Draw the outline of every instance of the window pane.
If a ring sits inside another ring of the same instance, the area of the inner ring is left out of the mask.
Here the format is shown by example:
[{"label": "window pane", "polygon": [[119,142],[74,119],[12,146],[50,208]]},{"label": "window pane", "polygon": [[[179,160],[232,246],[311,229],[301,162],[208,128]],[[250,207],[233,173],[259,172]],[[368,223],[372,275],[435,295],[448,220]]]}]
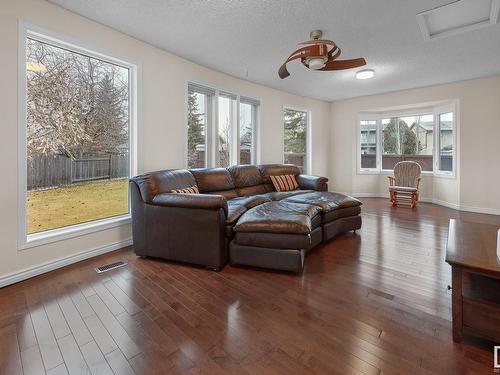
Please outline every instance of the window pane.
[{"label": "window pane", "polygon": [[415,161],[421,165],[423,171],[433,171],[433,128],[434,126],[433,115],[422,115],[420,116],[411,116],[387,119],[382,119],[383,135],[383,144],[382,167],[384,169],[392,170],[397,162],[405,160]]},{"label": "window pane", "polygon": [[302,172],[304,172],[307,164],[306,156],[307,150],[306,145],[308,114],[306,112],[288,109],[284,109],[284,162],[296,165],[300,167]]},{"label": "window pane", "polygon": [[208,96],[204,94],[189,90],[188,95],[188,168],[197,168],[206,167],[206,128],[207,120]]},{"label": "window pane", "polygon": [[129,69],[88,56],[28,38],[26,42],[27,118],[27,233],[30,234],[128,213],[129,141]]},{"label": "window pane", "polygon": [[452,172],[453,170],[453,150],[454,146],[453,123],[453,114],[451,111],[450,113],[440,114],[439,117],[439,170],[443,171]]},{"label": "window pane", "polygon": [[255,106],[250,104],[244,103],[240,103],[240,164],[252,164],[253,140],[253,135],[255,126],[256,108]]},{"label": "window pane", "polygon": [[218,153],[216,156],[216,163],[218,167],[226,167],[230,166],[231,144],[231,133],[232,111],[232,105],[233,99],[219,95],[218,106]]},{"label": "window pane", "polygon": [[373,169],[377,167],[376,163],[377,151],[377,121],[361,121],[360,124],[361,128],[360,141],[361,165],[361,169]]}]

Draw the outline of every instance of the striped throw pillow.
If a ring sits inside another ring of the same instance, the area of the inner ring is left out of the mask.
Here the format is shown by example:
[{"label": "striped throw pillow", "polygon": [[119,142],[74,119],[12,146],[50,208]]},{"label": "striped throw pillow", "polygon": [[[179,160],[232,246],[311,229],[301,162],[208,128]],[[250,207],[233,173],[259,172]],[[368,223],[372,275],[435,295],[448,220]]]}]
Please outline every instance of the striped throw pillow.
[{"label": "striped throw pillow", "polygon": [[171,193],[178,194],[182,193],[187,194],[199,194],[199,190],[197,186],[198,185],[195,185],[190,187],[182,189],[175,189],[171,190]]},{"label": "striped throw pillow", "polygon": [[293,190],[295,190],[299,188],[298,184],[294,175],[278,175],[274,176],[270,176],[272,182],[276,191],[281,192]]}]

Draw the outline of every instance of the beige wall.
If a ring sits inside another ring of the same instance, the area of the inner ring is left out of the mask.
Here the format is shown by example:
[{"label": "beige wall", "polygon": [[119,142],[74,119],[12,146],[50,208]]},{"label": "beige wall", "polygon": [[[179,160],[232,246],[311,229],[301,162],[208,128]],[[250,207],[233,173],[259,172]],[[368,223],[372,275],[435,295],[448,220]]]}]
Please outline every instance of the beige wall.
[{"label": "beige wall", "polygon": [[424,177],[422,183],[422,197],[465,209],[496,210],[500,210],[500,75],[494,77],[472,80],[398,92],[339,101],[331,103],[331,155],[330,168],[331,187],[343,192],[367,194],[385,194],[387,190],[387,175],[363,175],[357,173],[356,158],[357,144],[356,140],[357,120],[359,112],[373,109],[400,106],[409,106],[413,104],[458,100],[459,145],[457,149],[458,153],[458,173],[456,179],[433,177]]},{"label": "beige wall", "polygon": [[282,162],[282,106],[287,105],[310,110],[312,115],[312,173],[329,177],[333,190],[354,193],[382,193],[386,191],[386,176],[358,175],[356,171],[356,122],[359,111],[370,109],[435,101],[458,99],[460,104],[460,140],[459,153],[460,175],[455,179],[423,178],[423,196],[465,207],[500,208],[500,161],[498,156],[500,133],[500,77],[496,77],[329,103],[289,94],[244,81],[194,64],[41,0],[3,0],[0,14],[0,64],[3,74],[0,95],[0,107],[2,134],[0,141],[0,160],[4,182],[0,186],[0,199],[2,212],[0,216],[0,285],[6,275],[45,263],[115,244],[130,238],[130,229],[128,225],[20,251],[17,243],[18,221],[18,199],[17,136],[20,122],[18,116],[18,21],[25,21],[80,42],[83,46],[139,65],[139,120],[138,124],[139,154],[139,172],[156,169],[183,167],[185,163],[185,98],[187,80],[202,82],[261,100],[261,126],[260,131],[261,163]]},{"label": "beige wall", "polygon": [[2,0],[0,15],[0,66],[2,70],[2,89],[0,93],[0,107],[2,135],[0,142],[0,159],[3,181],[0,187],[1,214],[0,219],[0,280],[7,274],[82,252],[99,248],[131,237],[129,225],[21,251],[18,251],[17,237],[18,227],[18,198],[17,139],[19,122],[17,105],[18,99],[18,22],[22,20],[78,41],[86,47],[140,66],[139,109],[139,171],[185,166],[185,103],[187,80],[202,82],[261,100],[261,163],[282,162],[282,106],[287,105],[310,110],[312,121],[312,173],[326,175],[329,170],[329,103],[289,94],[254,84],[199,66],[41,0]]}]

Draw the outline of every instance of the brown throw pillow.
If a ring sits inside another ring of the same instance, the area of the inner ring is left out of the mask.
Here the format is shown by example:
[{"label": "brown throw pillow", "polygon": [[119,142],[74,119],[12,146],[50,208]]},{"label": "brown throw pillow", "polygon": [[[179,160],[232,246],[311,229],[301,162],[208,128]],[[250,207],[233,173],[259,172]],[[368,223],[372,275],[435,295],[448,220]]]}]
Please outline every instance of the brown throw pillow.
[{"label": "brown throw pillow", "polygon": [[182,189],[175,189],[171,190],[171,193],[177,194],[181,193],[190,194],[199,194],[199,190],[197,186],[198,185],[195,185],[190,187]]},{"label": "brown throw pillow", "polygon": [[294,175],[278,175],[274,176],[270,176],[272,182],[276,191],[281,192],[293,190],[295,190],[299,188],[298,184]]}]

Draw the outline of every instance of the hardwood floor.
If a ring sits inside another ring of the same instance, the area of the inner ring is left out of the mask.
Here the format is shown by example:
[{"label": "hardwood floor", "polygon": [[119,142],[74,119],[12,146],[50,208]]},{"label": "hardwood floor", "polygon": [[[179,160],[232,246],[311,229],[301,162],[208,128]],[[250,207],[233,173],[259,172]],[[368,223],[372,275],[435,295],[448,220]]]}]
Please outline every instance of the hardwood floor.
[{"label": "hardwood floor", "polygon": [[[316,249],[307,257],[305,270],[302,276],[240,268],[227,267],[219,273],[183,265],[135,257],[131,248],[115,252],[73,265],[0,290],[0,374],[199,374],[489,374],[493,373],[492,343],[466,337],[460,345],[452,342],[451,317],[450,268],[444,261],[448,219],[456,216],[465,220],[500,224],[500,216],[463,213],[435,205],[421,204],[415,209],[391,207],[387,199],[364,199],[363,228],[356,234],[343,235]],[[129,261],[128,267],[97,275],[92,268],[121,259]]]}]

